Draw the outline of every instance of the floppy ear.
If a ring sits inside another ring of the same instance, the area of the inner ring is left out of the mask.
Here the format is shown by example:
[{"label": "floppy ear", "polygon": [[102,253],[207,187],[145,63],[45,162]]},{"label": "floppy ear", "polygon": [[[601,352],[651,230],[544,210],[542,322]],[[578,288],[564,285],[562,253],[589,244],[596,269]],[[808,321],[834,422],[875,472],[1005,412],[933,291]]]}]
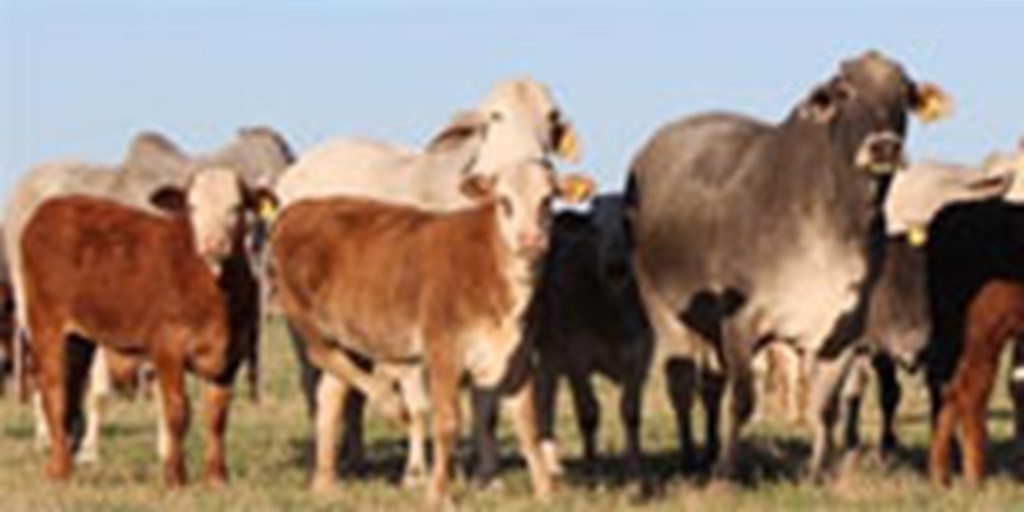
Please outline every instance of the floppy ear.
[{"label": "floppy ear", "polygon": [[470,174],[462,179],[460,186],[460,192],[467,197],[474,200],[481,200],[492,196],[496,185],[497,177],[489,174]]},{"label": "floppy ear", "polygon": [[149,202],[159,209],[169,213],[184,213],[187,209],[187,196],[184,190],[175,186],[164,186],[153,192],[149,197]]},{"label": "floppy ear", "polygon": [[476,111],[468,111],[456,114],[448,125],[429,142],[426,148],[427,152],[436,151],[442,151],[458,145],[472,137],[485,134],[488,121],[486,116]]},{"label": "floppy ear", "polygon": [[922,122],[928,123],[943,119],[951,115],[953,110],[954,104],[952,98],[937,85],[932,83],[921,83],[919,84],[913,84],[910,99],[910,108]]},{"label": "floppy ear", "polygon": [[828,83],[817,86],[799,108],[800,116],[819,124],[828,124],[835,118],[842,103],[851,100],[855,94],[853,89],[844,79],[836,78]]}]

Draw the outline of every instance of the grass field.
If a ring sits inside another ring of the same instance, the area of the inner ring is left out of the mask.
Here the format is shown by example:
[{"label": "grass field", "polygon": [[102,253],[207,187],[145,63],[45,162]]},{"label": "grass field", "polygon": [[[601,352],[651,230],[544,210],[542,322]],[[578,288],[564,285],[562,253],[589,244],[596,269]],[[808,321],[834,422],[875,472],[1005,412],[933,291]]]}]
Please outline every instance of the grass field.
[{"label": "grass field", "polygon": [[[817,487],[798,479],[808,456],[808,428],[767,421],[752,427],[744,453],[756,476],[754,484],[705,484],[672,470],[676,452],[674,422],[658,376],[648,385],[643,436],[651,470],[660,476],[660,494],[637,504],[633,488],[618,483],[620,436],[612,387],[599,382],[603,411],[600,447],[607,455],[593,476],[585,477],[573,459],[580,449],[565,389],[560,396],[559,429],[571,471],[552,502],[542,507],[532,500],[526,474],[515,458],[514,444],[506,428],[502,436],[508,466],[498,487],[479,491],[461,478],[455,487],[457,505],[464,510],[579,510],[594,511],[636,508],[655,510],[922,510],[1024,510],[1024,489],[1008,475],[1013,458],[1009,407],[1002,382],[990,418],[993,441],[989,449],[992,476],[980,490],[956,487],[946,493],[934,490],[923,476],[927,431],[925,395],[917,377],[906,378],[899,427],[906,450],[892,462],[882,463],[866,452],[834,483]],[[294,360],[282,330],[275,325],[264,348],[264,400],[259,406],[240,398],[233,408],[229,436],[229,454],[233,483],[225,490],[206,489],[196,481],[184,491],[164,491],[156,459],[153,403],[119,400],[111,406],[104,432],[103,465],[79,467],[71,484],[48,484],[42,477],[43,456],[34,449],[31,410],[9,399],[0,404],[0,510],[420,510],[422,494],[395,485],[403,460],[403,436],[391,423],[370,414],[367,427],[371,471],[366,476],[345,478],[334,495],[316,497],[306,489],[311,466],[311,433],[297,385]],[[196,406],[188,445],[191,476],[197,480],[202,439]],[[873,398],[865,404],[863,433],[870,449],[877,434],[878,414]]]}]

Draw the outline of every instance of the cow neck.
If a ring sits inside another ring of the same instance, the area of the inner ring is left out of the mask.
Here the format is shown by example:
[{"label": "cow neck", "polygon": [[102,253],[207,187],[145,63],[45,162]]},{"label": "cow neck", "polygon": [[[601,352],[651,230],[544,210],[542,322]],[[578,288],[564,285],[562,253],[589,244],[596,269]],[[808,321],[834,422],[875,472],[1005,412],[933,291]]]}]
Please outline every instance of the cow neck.
[{"label": "cow neck", "polygon": [[534,265],[536,258],[517,253],[513,247],[502,233],[501,222],[501,209],[498,200],[490,200],[479,207],[479,211],[486,223],[479,232],[482,238],[481,242],[487,246],[487,250],[492,256],[498,272],[505,289],[499,293],[505,297],[498,302],[510,307],[518,317],[525,309],[533,290]]}]

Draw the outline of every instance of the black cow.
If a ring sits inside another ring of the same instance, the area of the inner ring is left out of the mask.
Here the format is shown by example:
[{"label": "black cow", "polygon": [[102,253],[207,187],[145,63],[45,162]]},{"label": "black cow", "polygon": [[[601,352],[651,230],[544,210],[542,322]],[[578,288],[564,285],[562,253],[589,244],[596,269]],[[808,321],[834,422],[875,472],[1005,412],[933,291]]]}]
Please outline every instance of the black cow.
[{"label": "black cow", "polygon": [[[933,421],[941,406],[942,392],[955,371],[961,355],[967,310],[972,300],[987,283],[995,280],[1024,282],[1024,206],[995,199],[986,201],[955,204],[941,210],[929,228],[926,248],[928,297],[932,315],[932,336],[924,358],[925,376],[931,400]],[[1014,349],[1013,367],[1010,374],[1010,393],[1015,406],[1015,432],[1018,445],[1018,458],[1024,454],[1024,344],[1018,340]]]},{"label": "black cow", "polygon": [[[785,340],[814,355],[810,403],[815,430],[811,467],[814,477],[822,477],[832,445],[832,428],[838,416],[838,389],[854,358],[851,348],[863,331],[867,295],[876,278],[885,250],[880,210],[889,173],[897,162],[909,110],[935,115],[945,103],[938,88],[918,86],[898,64],[873,51],[843,63],[837,75],[813,90],[782,123],[772,125],[734,114],[709,114],[681,120],[658,131],[632,162],[627,194],[636,249],[637,280],[661,349],[672,355],[665,366],[680,425],[688,425],[694,365],[679,362],[696,361],[699,368],[721,367],[733,394],[725,451],[717,456],[716,474],[735,474],[739,434],[753,410],[751,356],[765,341]],[[715,418],[723,388],[716,385],[705,391],[706,403]],[[690,458],[688,427],[679,431],[686,459]],[[709,448],[716,451],[716,432],[710,431]]]},{"label": "black cow", "polygon": [[[558,382],[563,377],[568,381],[572,394],[586,462],[592,464],[597,453],[596,438],[600,409],[591,381],[593,373],[605,376],[622,387],[619,411],[625,435],[626,471],[631,476],[639,475],[641,466],[640,427],[642,392],[653,353],[653,339],[633,277],[629,242],[624,217],[624,202],[621,195],[605,195],[595,199],[591,211],[584,213],[565,211],[556,216],[552,229],[550,250],[543,263],[541,282],[535,293],[526,318],[528,336],[537,360],[537,399],[539,430],[548,464],[561,473],[561,467],[555,442],[555,407]],[[498,449],[494,434],[496,417],[493,398],[479,390],[475,395],[474,421],[478,455],[477,476],[487,482],[498,468]]]}]

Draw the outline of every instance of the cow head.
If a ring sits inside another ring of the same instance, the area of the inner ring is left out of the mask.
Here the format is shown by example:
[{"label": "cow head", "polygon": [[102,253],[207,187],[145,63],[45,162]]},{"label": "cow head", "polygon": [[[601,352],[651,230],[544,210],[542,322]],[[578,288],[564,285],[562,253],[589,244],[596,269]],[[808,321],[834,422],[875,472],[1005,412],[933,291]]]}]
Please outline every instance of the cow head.
[{"label": "cow head", "polygon": [[500,228],[505,241],[515,254],[531,258],[540,256],[547,248],[551,216],[551,202],[557,198],[569,203],[585,201],[593,191],[593,181],[586,177],[572,174],[557,177],[551,166],[544,160],[532,160],[508,166],[492,174],[466,174],[461,184],[461,192],[473,201],[496,201]]},{"label": "cow head", "polygon": [[858,144],[869,131],[891,130],[901,137],[906,133],[907,113],[915,113],[923,121],[933,121],[949,115],[952,110],[952,100],[937,85],[913,81],[902,66],[876,51],[868,51],[860,56],[843,62],[837,75],[825,84],[816,88],[798,110],[801,117],[822,124],[827,124],[848,133],[852,144]]},{"label": "cow head", "polygon": [[476,109],[488,122],[488,141],[482,148],[479,156],[480,168],[486,169],[502,167],[525,158],[546,158],[554,153],[571,163],[577,162],[580,157],[579,140],[572,125],[555,102],[547,87],[530,79],[517,79],[499,83]]},{"label": "cow head", "polygon": [[222,168],[209,168],[196,171],[186,189],[165,186],[152,194],[151,202],[160,208],[173,213],[184,214],[189,218],[196,250],[205,260],[215,267],[242,247],[251,222],[272,207],[276,207],[276,198],[266,189],[250,190],[233,170]]}]

